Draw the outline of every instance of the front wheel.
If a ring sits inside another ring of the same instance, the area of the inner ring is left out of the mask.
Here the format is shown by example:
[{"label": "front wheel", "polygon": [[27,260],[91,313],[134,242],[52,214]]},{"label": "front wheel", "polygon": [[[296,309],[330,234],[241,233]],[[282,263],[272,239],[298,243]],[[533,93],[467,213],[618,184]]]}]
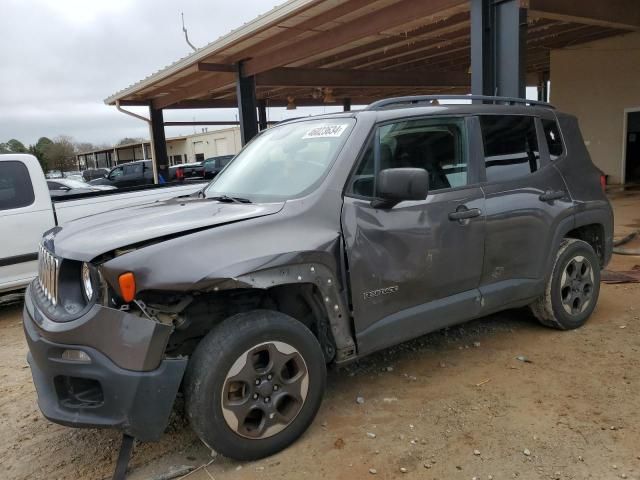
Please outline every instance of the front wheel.
[{"label": "front wheel", "polygon": [[544,294],[531,305],[532,312],[542,324],[550,327],[565,330],[578,328],[584,324],[595,308],[598,299],[600,287],[600,262],[591,245],[581,240],[573,239],[564,239],[558,250],[551,274],[548,279]]},{"label": "front wheel", "polygon": [[225,456],[239,460],[253,460],[276,453],[294,442],[312,422],[321,403],[326,381],[326,369],[320,344],[310,330],[301,323],[279,312],[258,310],[233,316],[214,328],[199,344],[190,361],[185,378],[186,413],[192,427],[206,445]]}]

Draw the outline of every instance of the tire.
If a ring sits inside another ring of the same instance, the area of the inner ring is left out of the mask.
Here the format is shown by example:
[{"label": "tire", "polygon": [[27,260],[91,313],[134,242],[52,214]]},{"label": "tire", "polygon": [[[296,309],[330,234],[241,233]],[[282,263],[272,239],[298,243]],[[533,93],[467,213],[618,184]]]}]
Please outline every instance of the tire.
[{"label": "tire", "polygon": [[265,310],[256,310],[231,316],[217,326],[203,338],[190,359],[184,382],[187,417],[194,431],[207,446],[227,457],[239,460],[254,460],[271,455],[287,447],[303,434],[313,420],[321,404],[326,382],[326,366],[321,347],[317,339],[305,325],[282,313]]},{"label": "tire", "polygon": [[543,325],[557,329],[566,330],[574,329],[582,326],[592,313],[597,303],[600,289],[600,262],[591,245],[581,240],[573,239],[564,239],[559,246],[551,273],[547,281],[544,294],[531,305],[531,309],[534,315]]}]

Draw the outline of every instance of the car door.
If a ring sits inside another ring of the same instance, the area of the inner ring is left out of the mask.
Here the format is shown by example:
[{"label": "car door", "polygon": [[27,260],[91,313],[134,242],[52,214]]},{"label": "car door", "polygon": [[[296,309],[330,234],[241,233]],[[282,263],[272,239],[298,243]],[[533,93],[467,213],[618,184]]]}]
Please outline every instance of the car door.
[{"label": "car door", "polygon": [[[33,278],[37,269],[37,259],[38,245],[44,231],[55,225],[49,197],[43,187],[35,194],[29,170],[22,161],[0,161],[0,232],[2,232],[2,240],[0,248],[0,292],[6,290],[23,285]],[[44,175],[39,171],[40,178],[36,178],[44,185]]]},{"label": "car door", "polygon": [[[464,118],[426,118],[396,121],[377,126],[368,147],[362,155],[346,187],[342,216],[342,225],[348,262],[352,302],[359,352],[363,354],[472,317],[480,310],[478,287],[482,271],[484,243],[484,199],[477,171],[470,161],[469,132]],[[372,204],[375,194],[375,176],[382,168],[422,167],[429,172],[430,188],[428,196],[422,201],[404,201],[389,209],[375,208]]]},{"label": "car door", "polygon": [[478,117],[482,142],[477,148],[484,152],[485,181],[482,187],[485,194],[486,210],[486,222],[485,257],[480,289],[483,296],[484,314],[501,308],[511,303],[524,301],[541,293],[543,286],[553,237],[558,222],[569,209],[571,202],[564,181],[556,168],[551,164],[539,119],[524,115],[485,115]]},{"label": "car door", "polygon": [[123,186],[122,182],[122,178],[124,174],[124,166],[119,166],[112,169],[107,178],[111,183],[114,186],[118,187],[118,188]]}]

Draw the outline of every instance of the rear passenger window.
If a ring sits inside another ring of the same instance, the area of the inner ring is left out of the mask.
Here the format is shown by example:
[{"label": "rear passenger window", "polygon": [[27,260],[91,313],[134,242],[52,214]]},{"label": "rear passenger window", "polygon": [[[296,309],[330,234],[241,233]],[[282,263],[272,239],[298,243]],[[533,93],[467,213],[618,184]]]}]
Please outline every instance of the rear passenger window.
[{"label": "rear passenger window", "polygon": [[542,124],[545,137],[547,142],[550,158],[553,161],[562,156],[564,150],[559,129],[556,121],[552,120],[542,119]]},{"label": "rear passenger window", "polygon": [[486,176],[488,182],[499,182],[526,176],[538,170],[540,160],[534,118],[526,116],[511,116],[493,115],[491,116],[481,116],[480,120],[484,143]]},{"label": "rear passenger window", "polygon": [[12,161],[0,162],[0,211],[24,207],[31,205],[35,199],[31,182],[27,168],[22,162]]}]

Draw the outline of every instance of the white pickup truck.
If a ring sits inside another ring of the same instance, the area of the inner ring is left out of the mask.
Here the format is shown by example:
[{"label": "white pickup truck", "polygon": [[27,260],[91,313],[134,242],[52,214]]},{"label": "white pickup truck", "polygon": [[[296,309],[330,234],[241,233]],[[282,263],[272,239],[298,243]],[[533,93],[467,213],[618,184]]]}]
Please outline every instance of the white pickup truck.
[{"label": "white pickup truck", "polygon": [[34,156],[21,154],[0,155],[0,294],[25,287],[37,274],[37,258],[38,246],[44,232],[58,225],[62,225],[74,219],[104,212],[110,210],[148,203],[194,193],[204,185],[193,183],[176,186],[152,186],[127,192],[109,191],[86,195],[81,198],[56,199],[52,201],[44,174],[38,161]]}]

